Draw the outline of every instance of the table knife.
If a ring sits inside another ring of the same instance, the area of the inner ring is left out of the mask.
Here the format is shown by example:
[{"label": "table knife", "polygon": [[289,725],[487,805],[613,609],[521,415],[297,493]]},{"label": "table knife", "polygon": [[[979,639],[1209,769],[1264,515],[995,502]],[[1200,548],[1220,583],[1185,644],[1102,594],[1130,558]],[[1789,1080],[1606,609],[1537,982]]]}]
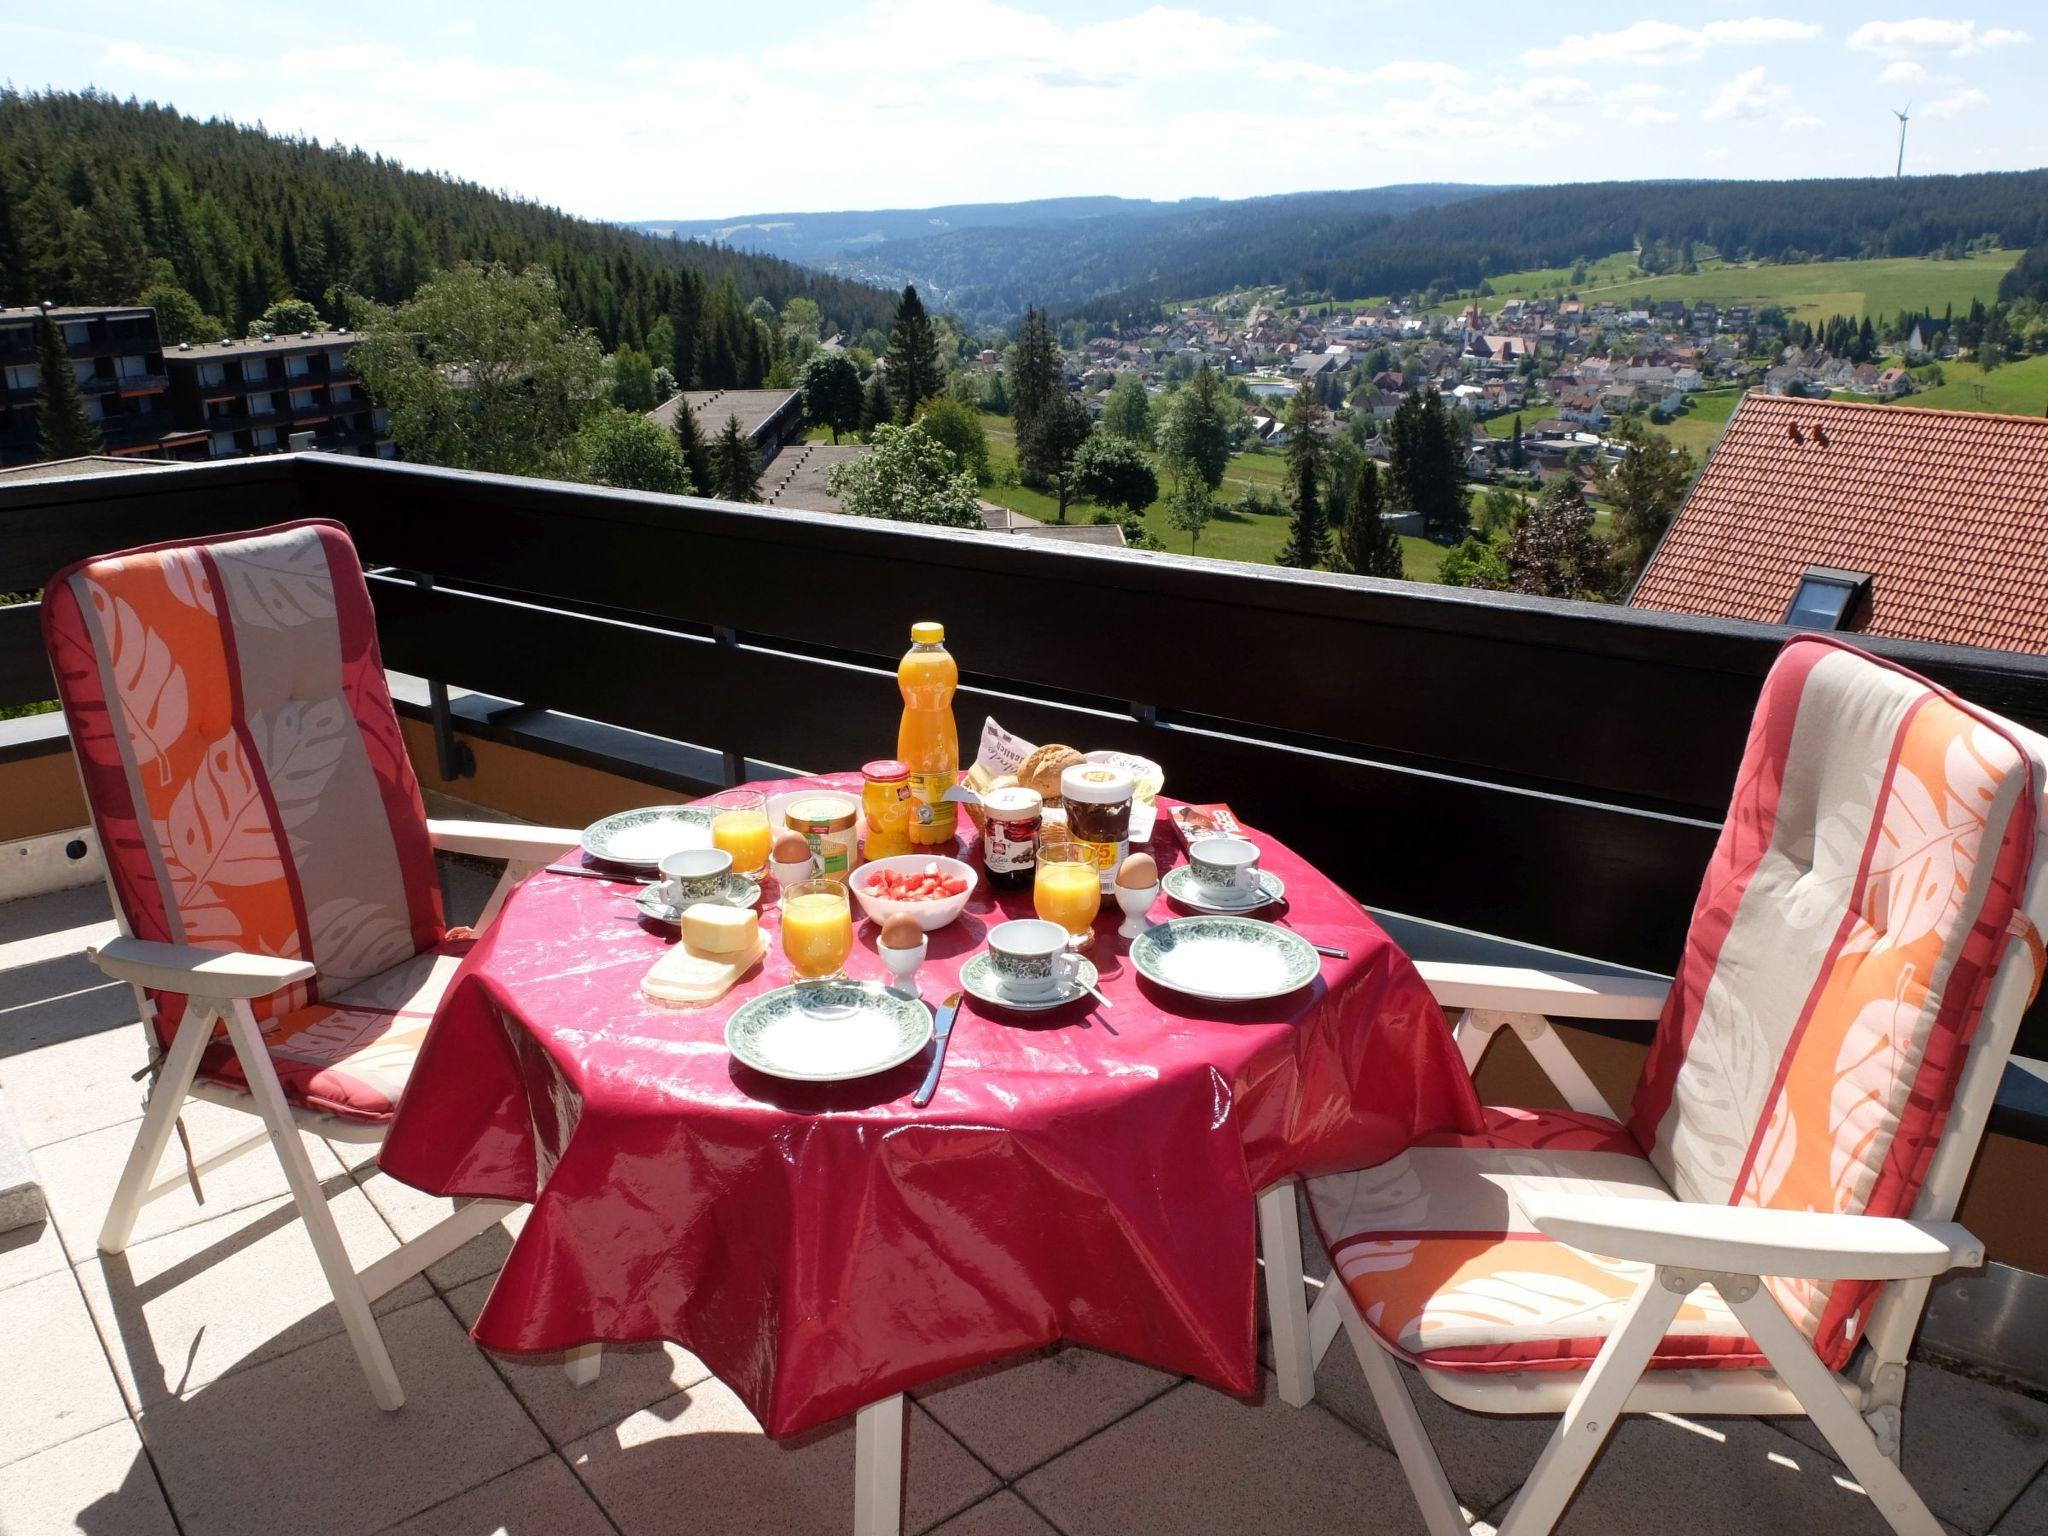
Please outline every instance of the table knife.
[{"label": "table knife", "polygon": [[615,874],[587,867],[552,864],[544,867],[543,872],[606,881],[612,883],[623,883],[647,885],[657,883],[655,878],[625,874]]},{"label": "table knife", "polygon": [[951,1033],[965,994],[957,990],[943,1002],[935,1022],[936,1054],[927,1075],[912,1098],[913,1107],[926,1107],[935,1094],[943,1068]]}]

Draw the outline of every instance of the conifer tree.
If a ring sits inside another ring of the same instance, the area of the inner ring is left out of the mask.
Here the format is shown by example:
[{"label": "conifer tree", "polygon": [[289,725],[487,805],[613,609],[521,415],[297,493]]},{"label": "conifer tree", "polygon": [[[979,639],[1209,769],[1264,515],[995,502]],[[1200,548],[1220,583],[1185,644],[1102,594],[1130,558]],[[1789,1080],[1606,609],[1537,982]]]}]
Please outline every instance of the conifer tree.
[{"label": "conifer tree", "polygon": [[870,373],[863,392],[859,424],[864,438],[878,426],[892,422],[893,410],[889,390],[879,368]]},{"label": "conifer tree", "polygon": [[1381,480],[1376,464],[1369,457],[1360,463],[1350,510],[1341,531],[1336,567],[1354,574],[1396,579],[1404,575],[1401,544],[1392,526],[1382,516]]},{"label": "conifer tree", "polygon": [[1277,557],[1277,563],[1292,568],[1307,570],[1324,566],[1331,557],[1331,543],[1317,479],[1319,467],[1314,460],[1304,462],[1295,477],[1295,508],[1291,519],[1288,540]]},{"label": "conifer tree", "polygon": [[45,314],[38,316],[35,329],[40,377],[37,396],[37,421],[43,458],[61,460],[96,454],[104,447],[100,429],[90,418],[75,375],[73,364],[57,325]]},{"label": "conifer tree", "polygon": [[890,390],[900,422],[906,425],[915,418],[917,407],[926,399],[941,392],[944,376],[936,332],[914,286],[906,286],[902,292],[884,357]]},{"label": "conifer tree", "polygon": [[679,397],[673,425],[677,447],[689,472],[692,484],[707,495],[714,481],[710,449],[688,400]]},{"label": "conifer tree", "polygon": [[1061,352],[1044,311],[1028,307],[1026,319],[1017,339],[1011,388],[1012,412],[1020,434],[1057,395],[1064,393],[1064,367]]},{"label": "conifer tree", "polygon": [[758,502],[760,468],[756,450],[743,433],[737,415],[733,413],[711,446],[711,495],[720,499],[743,502]]}]

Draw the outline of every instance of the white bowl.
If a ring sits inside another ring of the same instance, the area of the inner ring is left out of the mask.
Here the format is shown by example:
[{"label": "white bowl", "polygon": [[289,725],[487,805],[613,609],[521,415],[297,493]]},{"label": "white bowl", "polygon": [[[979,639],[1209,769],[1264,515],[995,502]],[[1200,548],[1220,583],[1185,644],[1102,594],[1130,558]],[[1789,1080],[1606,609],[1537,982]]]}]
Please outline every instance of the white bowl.
[{"label": "white bowl", "polygon": [[[973,866],[957,859],[926,853],[886,857],[862,865],[852,873],[850,883],[854,896],[866,916],[878,925],[897,914],[913,917],[925,932],[935,931],[954,921],[966,907],[978,884],[978,875]],[[931,900],[911,901],[892,900],[870,892],[869,887],[878,872],[915,873],[931,865],[936,865],[942,873],[966,879],[966,889],[958,895]]]}]

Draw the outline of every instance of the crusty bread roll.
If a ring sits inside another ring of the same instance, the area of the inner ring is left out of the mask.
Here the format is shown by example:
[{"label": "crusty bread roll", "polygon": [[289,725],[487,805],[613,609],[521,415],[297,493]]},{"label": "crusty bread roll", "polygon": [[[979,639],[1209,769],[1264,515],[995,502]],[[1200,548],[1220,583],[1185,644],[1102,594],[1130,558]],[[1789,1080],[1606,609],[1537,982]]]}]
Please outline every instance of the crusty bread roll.
[{"label": "crusty bread roll", "polygon": [[1065,768],[1086,761],[1083,754],[1064,744],[1049,744],[1038,748],[1020,765],[1017,777],[1020,784],[1039,793],[1048,807],[1061,805],[1061,774]]}]

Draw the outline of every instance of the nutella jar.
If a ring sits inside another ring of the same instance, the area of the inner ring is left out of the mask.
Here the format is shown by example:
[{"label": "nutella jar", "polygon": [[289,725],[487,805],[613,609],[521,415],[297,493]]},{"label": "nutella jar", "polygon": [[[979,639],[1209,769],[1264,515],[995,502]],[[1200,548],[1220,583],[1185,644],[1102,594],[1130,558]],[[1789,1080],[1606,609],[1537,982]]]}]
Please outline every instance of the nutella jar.
[{"label": "nutella jar", "polygon": [[1042,810],[1042,797],[1037,791],[1019,786],[991,790],[981,798],[985,821],[982,843],[985,868],[992,886],[1005,890],[1029,889],[1034,879]]},{"label": "nutella jar", "polygon": [[1103,891],[1110,890],[1129,848],[1130,819],[1135,787],[1133,775],[1123,767],[1107,763],[1084,762],[1064,769],[1059,782],[1071,841],[1086,851],[1099,871]]}]

